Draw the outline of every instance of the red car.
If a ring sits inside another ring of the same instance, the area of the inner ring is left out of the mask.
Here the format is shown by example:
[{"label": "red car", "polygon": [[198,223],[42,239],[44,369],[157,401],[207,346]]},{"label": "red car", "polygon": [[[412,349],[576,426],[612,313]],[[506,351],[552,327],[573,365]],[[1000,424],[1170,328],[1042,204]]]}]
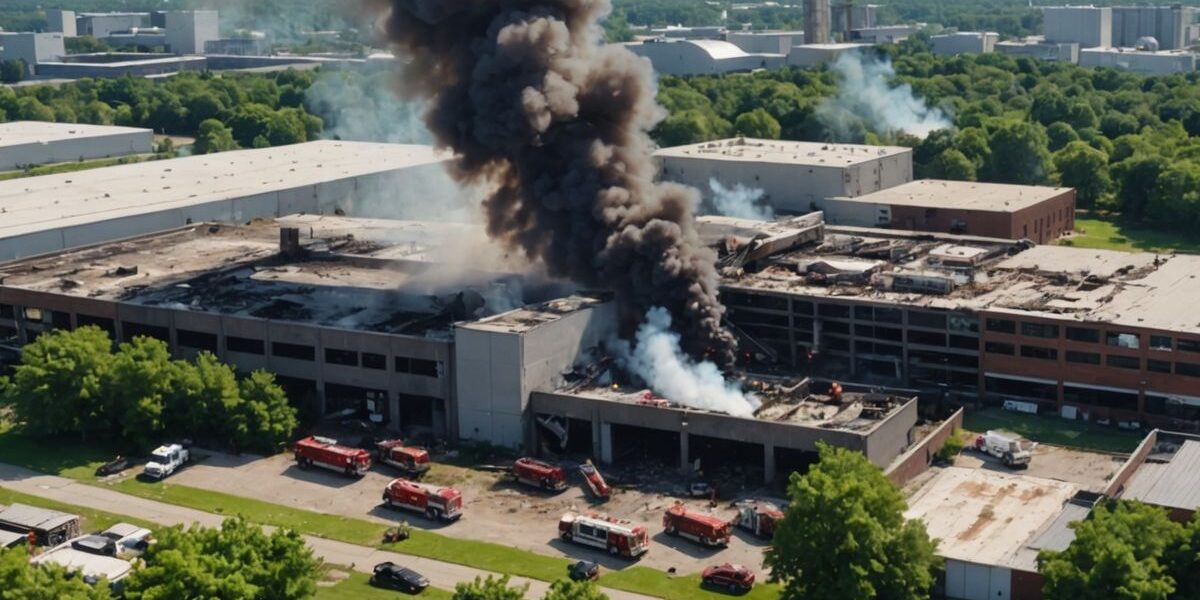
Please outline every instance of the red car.
[{"label": "red car", "polygon": [[744,566],[727,563],[721,565],[707,567],[702,574],[702,583],[707,586],[725,588],[731,593],[748,592],[753,586],[755,579],[755,574]]}]

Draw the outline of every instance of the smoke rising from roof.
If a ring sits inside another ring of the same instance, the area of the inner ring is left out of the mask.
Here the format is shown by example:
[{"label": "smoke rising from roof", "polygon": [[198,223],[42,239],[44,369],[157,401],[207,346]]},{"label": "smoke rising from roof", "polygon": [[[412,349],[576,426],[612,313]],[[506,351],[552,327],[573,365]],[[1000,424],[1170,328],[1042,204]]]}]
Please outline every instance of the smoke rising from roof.
[{"label": "smoke rising from roof", "polygon": [[933,131],[950,127],[951,122],[942,111],[927,105],[924,100],[915,96],[911,86],[907,84],[892,86],[895,71],[890,60],[881,61],[858,52],[850,52],[840,56],[830,67],[839,77],[839,90],[835,97],[825,99],[817,108],[817,116],[836,141],[858,141],[856,132],[862,126],[879,133],[901,132],[923,138]]},{"label": "smoke rising from roof", "polygon": [[741,183],[737,183],[731,187],[724,186],[716,178],[710,178],[709,186],[712,193],[705,204],[710,204],[715,214],[728,217],[753,220],[768,221],[774,220],[774,212],[772,207],[764,201],[765,191],[760,188],[751,188]]},{"label": "smoke rising from roof", "polygon": [[428,104],[425,120],[440,145],[458,152],[452,172],[461,183],[490,185],[484,206],[489,234],[545,263],[552,276],[566,277],[585,286],[610,288],[625,311],[639,316],[655,305],[670,311],[684,349],[693,356],[711,355],[721,365],[733,364],[735,341],[722,327],[715,254],[700,241],[693,218],[698,192],[675,184],[654,184],[653,145],[647,134],[666,114],[657,104],[650,64],[619,46],[602,45],[598,22],[611,11],[609,0],[392,0],[385,29],[401,60],[400,93]]}]

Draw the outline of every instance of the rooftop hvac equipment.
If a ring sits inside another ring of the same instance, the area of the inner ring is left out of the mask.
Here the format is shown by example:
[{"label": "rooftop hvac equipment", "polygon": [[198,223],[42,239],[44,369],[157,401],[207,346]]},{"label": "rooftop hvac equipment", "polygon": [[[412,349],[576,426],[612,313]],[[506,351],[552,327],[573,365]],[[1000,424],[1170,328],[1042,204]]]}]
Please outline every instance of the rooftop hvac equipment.
[{"label": "rooftop hvac equipment", "polygon": [[937,273],[900,272],[902,273],[887,273],[882,275],[887,288],[893,291],[902,292],[912,292],[926,294],[949,294],[955,289],[955,283],[951,277]]}]

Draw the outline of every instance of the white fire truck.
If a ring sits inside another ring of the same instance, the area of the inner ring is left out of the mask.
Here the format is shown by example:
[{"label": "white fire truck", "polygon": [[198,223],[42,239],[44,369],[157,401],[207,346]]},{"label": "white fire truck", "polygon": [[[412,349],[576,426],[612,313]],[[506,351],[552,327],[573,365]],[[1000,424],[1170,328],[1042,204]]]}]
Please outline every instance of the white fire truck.
[{"label": "white fire truck", "polygon": [[563,540],[607,551],[611,554],[633,559],[647,552],[649,548],[649,538],[645,528],[623,521],[601,515],[585,515],[566,514],[561,519],[559,525],[559,534]]}]

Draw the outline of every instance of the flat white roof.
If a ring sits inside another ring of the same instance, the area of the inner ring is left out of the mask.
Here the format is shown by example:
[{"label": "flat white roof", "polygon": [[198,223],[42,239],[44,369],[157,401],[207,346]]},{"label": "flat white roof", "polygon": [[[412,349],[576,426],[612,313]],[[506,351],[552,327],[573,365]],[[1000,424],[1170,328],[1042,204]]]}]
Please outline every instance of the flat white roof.
[{"label": "flat white roof", "polygon": [[448,159],[447,155],[428,146],[337,141],[318,141],[301,144],[265,149],[246,150],[117,166],[80,172],[0,181],[0,239],[43,231],[232,199],[255,196],[342,179],[438,163]]},{"label": "flat white roof", "polygon": [[112,557],[88,553],[70,548],[69,543],[53,549],[32,559],[33,564],[53,564],[61,567],[70,572],[78,572],[86,577],[105,578],[110,582],[120,581],[132,571],[132,564],[124,560]]},{"label": "flat white roof", "polygon": [[746,138],[728,139],[660,149],[654,153],[656,158],[676,158],[776,164],[803,166],[822,166],[839,167],[859,164],[886,157],[910,153],[912,149],[893,146],[876,146],[811,142],[769,140]]},{"label": "flat white roof", "polygon": [[984,565],[1012,566],[1020,550],[1049,523],[1058,517],[1078,489],[1073,483],[979,469],[952,467],[944,470],[929,482],[910,499],[906,517],[920,519],[925,523],[930,537],[939,539],[938,554],[946,558]]},{"label": "flat white roof", "polygon": [[153,135],[152,131],[148,129],[112,126],[28,121],[0,122],[0,150],[12,146],[37,143],[46,144],[61,141],[138,133]]},{"label": "flat white roof", "polygon": [[1005,213],[1011,213],[1028,208],[1070,192],[1070,188],[986,183],[942,180],[918,180],[853,198],[838,198],[842,201],[901,206],[955,209]]}]

